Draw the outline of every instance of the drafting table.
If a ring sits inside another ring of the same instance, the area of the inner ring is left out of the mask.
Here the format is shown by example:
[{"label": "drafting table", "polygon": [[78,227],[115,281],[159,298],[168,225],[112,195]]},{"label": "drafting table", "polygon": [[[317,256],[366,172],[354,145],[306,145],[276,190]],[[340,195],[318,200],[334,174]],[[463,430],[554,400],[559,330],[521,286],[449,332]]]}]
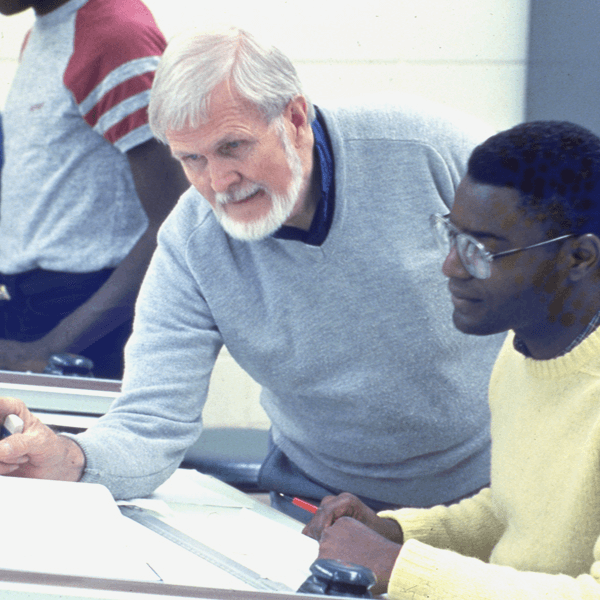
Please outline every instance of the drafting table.
[{"label": "drafting table", "polygon": [[28,408],[45,423],[67,429],[79,430],[86,429],[97,418],[106,413],[112,402],[120,391],[120,381],[77,377],[30,374],[0,370],[0,395],[17,397],[24,401]]},{"label": "drafting table", "polygon": [[[70,523],[85,529],[84,533],[65,531],[66,553],[56,542],[56,536],[46,544],[57,549],[57,557],[48,557],[42,534],[38,536],[42,568],[31,546],[33,537],[29,531],[20,549],[14,540],[10,548],[0,548],[0,598],[39,600],[54,598],[121,598],[129,600],[145,599],[159,595],[164,598],[181,597],[244,599],[264,598],[276,600],[303,597],[293,592],[304,580],[317,549],[307,545],[314,541],[299,535],[300,524],[218,480],[191,470],[181,469],[150,498],[132,501],[141,510],[170,527],[176,526],[194,539],[200,540],[219,557],[227,557],[225,563],[212,562],[212,554],[196,555],[134,521],[118,515],[119,523],[103,521],[102,510],[96,511],[93,497],[86,493],[94,487],[111,496],[99,485],[0,478],[0,484],[40,486],[44,491],[44,505],[58,521],[64,517],[51,501],[55,494],[52,488],[65,486],[76,502],[88,498],[92,501],[79,504],[85,512],[91,504],[99,523],[91,522],[89,541],[94,539],[94,544],[79,543],[79,536],[87,535],[87,528],[78,515],[73,515],[71,506],[64,507]],[[32,519],[37,533],[46,531],[40,520],[49,515],[40,515],[40,519]],[[43,565],[54,560],[58,568],[44,570]],[[103,531],[108,530],[107,539],[95,536],[99,528]],[[259,530],[263,536],[270,543],[260,543]],[[78,556],[86,568],[79,572]],[[110,527],[119,527],[119,535],[114,535]],[[130,558],[133,568],[130,575],[128,571]],[[238,570],[228,569],[230,561]],[[117,576],[111,576],[117,563]],[[239,572],[253,575],[239,577]],[[222,528],[227,521],[232,527]],[[255,551],[247,552],[250,544]],[[223,539],[216,538],[220,530]]]},{"label": "drafting table", "polygon": [[[46,573],[4,567],[0,569],[0,598],[39,600],[62,598],[97,598],[134,600],[160,597],[165,598],[187,597],[204,598],[245,599],[252,600],[260,598],[279,600],[294,598],[319,598],[295,593],[297,578],[307,571],[313,549],[304,547],[297,573],[288,576],[288,583],[255,590],[247,581],[227,583],[222,586],[204,585],[193,578],[197,570],[194,561],[202,559],[190,554],[179,546],[173,546],[165,555],[171,556],[179,554],[191,565],[182,576],[171,573],[160,582],[150,581],[130,581],[85,575]],[[260,530],[271,531],[264,536],[281,536],[282,546],[278,551],[290,564],[296,564],[294,557],[295,548],[303,546],[304,536],[300,536],[301,524],[225,483],[191,470],[181,469],[176,473],[199,478],[190,483],[184,477],[184,488],[170,488],[165,498],[160,495],[161,487],[157,498],[150,498],[148,502],[157,502],[158,506],[142,507],[142,511],[183,533],[201,541],[206,541],[208,519],[216,520],[216,528],[235,536],[235,544],[242,544],[242,530],[253,527],[260,520]],[[81,430],[106,411],[119,391],[119,382],[81,378],[48,376],[0,371],[0,394],[20,397],[44,422],[68,429]],[[199,484],[206,492],[222,499],[215,503],[223,504],[217,510],[212,504],[199,506],[196,502],[197,495],[191,487]],[[257,562],[263,551],[255,553],[248,552],[249,569],[270,580]],[[220,548],[214,533],[210,548],[218,547],[217,554],[226,555],[230,552],[225,545]],[[161,540],[158,544],[172,544],[168,540],[144,528],[144,534]],[[246,568],[245,561],[234,553],[233,560]],[[132,527],[143,528],[140,524],[132,521]],[[158,558],[159,572],[165,568]],[[231,527],[223,527],[223,523],[231,521]]]}]

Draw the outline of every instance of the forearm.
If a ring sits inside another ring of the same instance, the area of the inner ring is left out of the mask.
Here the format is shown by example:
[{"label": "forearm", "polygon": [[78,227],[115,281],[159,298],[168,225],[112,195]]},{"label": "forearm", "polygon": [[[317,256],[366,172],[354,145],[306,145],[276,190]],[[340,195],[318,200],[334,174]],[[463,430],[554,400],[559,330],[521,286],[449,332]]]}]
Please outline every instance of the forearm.
[{"label": "forearm", "polygon": [[487,560],[493,548],[502,534],[503,527],[494,514],[490,490],[486,489],[477,495],[450,506],[438,506],[428,509],[403,509],[396,511],[384,511],[378,515],[397,521],[403,532],[405,542],[410,539],[416,539],[436,548],[449,549],[468,556],[473,556],[482,560]]},{"label": "forearm", "polygon": [[86,463],[80,479],[82,483],[96,483],[106,486],[117,501],[147,496],[166,480],[179,466],[187,448],[198,437],[199,423],[185,424],[177,428],[177,436],[171,441],[164,438],[160,418],[156,418],[155,426],[158,435],[145,437],[134,428],[130,432],[112,429],[108,432],[104,427],[97,432],[92,429],[72,437],[83,447],[86,458]]},{"label": "forearm", "polygon": [[197,292],[194,279],[186,275],[187,269],[176,248],[166,239],[154,255],[139,295],[136,312],[136,326],[127,347],[127,368],[123,379],[122,392],[109,411],[85,432],[73,437],[83,448],[87,461],[83,481],[106,485],[117,499],[144,496],[164,480],[177,468],[187,449],[199,437],[203,404],[206,399],[211,374],[221,343],[220,335],[211,318],[207,303]]},{"label": "forearm", "polygon": [[38,372],[43,370],[52,354],[66,351],[81,353],[92,344],[131,318],[140,286],[156,246],[156,235],[162,223],[173,207],[181,194],[189,185],[183,176],[180,165],[170,156],[168,149],[154,140],[150,140],[126,152],[139,199],[148,218],[148,228],[129,253],[121,262],[108,279],[91,297],[43,337],[33,342],[0,341],[0,367],[12,370],[29,370]]},{"label": "forearm", "polygon": [[156,245],[156,227],[150,226],[138,241],[131,251],[94,295],[64,319],[40,341],[48,349],[50,354],[65,351],[80,353],[96,341],[106,335],[133,316],[135,302],[140,286]]},{"label": "forearm", "polygon": [[388,588],[388,595],[391,600],[425,600],[433,598],[437,600],[497,600],[516,599],[539,600],[596,600],[600,595],[600,586],[596,577],[598,562],[594,563],[590,573],[584,573],[577,577],[519,570],[512,567],[491,564],[453,552],[430,547],[417,541],[413,540],[404,545],[397,559]]},{"label": "forearm", "polygon": [[178,163],[172,158],[168,149],[154,140],[150,140],[126,152],[139,199],[148,217],[148,228],[129,253],[122,261],[102,287],[92,297],[66,318],[42,340],[51,353],[66,351],[79,353],[130,318],[133,314],[135,303],[140,286],[156,246],[156,239],[159,228],[183,192],[189,185]]}]

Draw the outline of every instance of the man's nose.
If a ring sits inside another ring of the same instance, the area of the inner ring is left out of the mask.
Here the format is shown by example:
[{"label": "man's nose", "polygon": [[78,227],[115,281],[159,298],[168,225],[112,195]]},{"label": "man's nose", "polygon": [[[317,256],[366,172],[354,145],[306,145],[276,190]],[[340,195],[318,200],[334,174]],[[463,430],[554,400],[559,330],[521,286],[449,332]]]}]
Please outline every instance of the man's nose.
[{"label": "man's nose", "polygon": [[451,243],[450,250],[443,263],[442,268],[442,272],[447,278],[467,279],[472,277],[466,269],[460,257],[455,243]]},{"label": "man's nose", "polygon": [[239,173],[228,166],[223,164],[219,161],[215,161],[208,164],[208,177],[209,175],[211,189],[216,193],[223,193],[227,192],[232,184],[238,183],[241,181],[241,177]]}]

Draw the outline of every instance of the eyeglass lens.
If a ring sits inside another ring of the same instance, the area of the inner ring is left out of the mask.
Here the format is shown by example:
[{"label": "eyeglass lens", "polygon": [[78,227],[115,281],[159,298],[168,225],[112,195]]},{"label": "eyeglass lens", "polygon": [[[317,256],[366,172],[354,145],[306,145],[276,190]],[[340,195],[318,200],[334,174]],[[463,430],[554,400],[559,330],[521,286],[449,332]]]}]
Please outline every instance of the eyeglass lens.
[{"label": "eyeglass lens", "polygon": [[437,243],[445,258],[449,253],[453,245],[456,245],[457,251],[463,265],[469,274],[474,277],[483,279],[489,277],[489,272],[490,266],[483,249],[473,240],[469,236],[454,229],[450,223],[441,217],[437,217],[433,224],[433,229]]}]

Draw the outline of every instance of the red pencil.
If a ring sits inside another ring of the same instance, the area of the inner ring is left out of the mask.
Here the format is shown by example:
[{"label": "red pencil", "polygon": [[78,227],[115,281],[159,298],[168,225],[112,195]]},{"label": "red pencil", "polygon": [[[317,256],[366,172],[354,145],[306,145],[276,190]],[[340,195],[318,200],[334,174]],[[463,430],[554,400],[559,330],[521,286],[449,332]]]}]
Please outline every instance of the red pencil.
[{"label": "red pencil", "polygon": [[313,514],[317,513],[318,507],[297,497],[294,497],[292,501],[293,504]]}]

